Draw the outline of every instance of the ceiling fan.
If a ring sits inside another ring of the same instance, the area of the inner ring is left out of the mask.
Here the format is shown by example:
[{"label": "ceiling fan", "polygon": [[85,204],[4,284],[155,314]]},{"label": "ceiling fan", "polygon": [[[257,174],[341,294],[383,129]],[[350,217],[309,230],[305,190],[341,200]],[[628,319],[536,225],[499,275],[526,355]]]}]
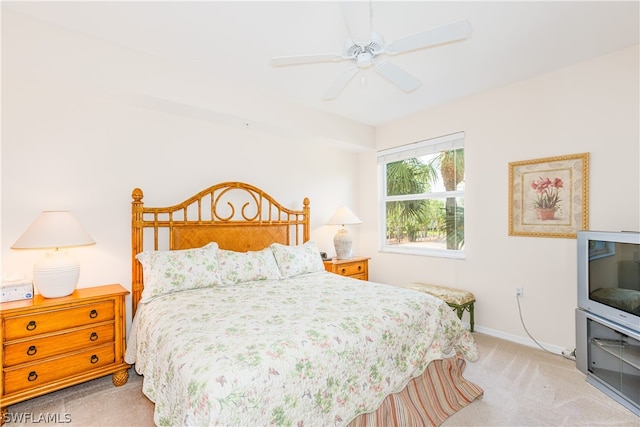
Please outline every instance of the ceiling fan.
[{"label": "ceiling fan", "polygon": [[461,20],[395,40],[386,44],[383,37],[372,30],[372,11],[371,2],[351,1],[341,1],[343,14],[350,38],[346,41],[343,54],[319,54],[272,57],[271,66],[285,66],[324,62],[352,61],[354,65],[342,72],[324,94],[323,99],[328,100],[335,99],[359,71],[373,66],[376,72],[407,93],[416,90],[421,84],[420,80],[406,71],[386,60],[380,57],[384,55],[395,55],[466,39],[471,34],[471,26],[467,20]]}]

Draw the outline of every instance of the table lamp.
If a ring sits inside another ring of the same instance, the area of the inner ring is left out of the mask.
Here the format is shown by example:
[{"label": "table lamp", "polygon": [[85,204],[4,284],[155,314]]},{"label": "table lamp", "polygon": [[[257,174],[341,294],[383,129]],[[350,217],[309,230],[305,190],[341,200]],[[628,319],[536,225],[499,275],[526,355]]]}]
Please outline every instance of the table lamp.
[{"label": "table lamp", "polygon": [[328,224],[337,225],[342,225],[334,237],[334,245],[336,252],[336,259],[350,259],[353,257],[352,240],[344,225],[353,224],[360,224],[362,221],[348,208],[342,205],[334,214],[329,221]]},{"label": "table lamp", "polygon": [[47,252],[46,256],[34,266],[33,278],[34,284],[42,296],[49,298],[63,297],[72,294],[78,282],[80,268],[79,263],[68,256],[67,252],[59,250],[62,248],[91,245],[96,243],[69,211],[44,211],[40,215],[14,244],[11,248],[16,249],[53,249],[53,251]]}]

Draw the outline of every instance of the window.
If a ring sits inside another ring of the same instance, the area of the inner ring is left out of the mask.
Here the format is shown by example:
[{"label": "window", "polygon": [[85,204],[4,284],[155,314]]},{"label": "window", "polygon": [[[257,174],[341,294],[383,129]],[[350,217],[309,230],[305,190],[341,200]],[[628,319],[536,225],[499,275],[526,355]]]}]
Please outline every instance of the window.
[{"label": "window", "polygon": [[464,157],[464,133],[454,134],[380,151],[378,157],[381,188],[381,251],[460,258],[464,258],[464,192],[465,180]]}]

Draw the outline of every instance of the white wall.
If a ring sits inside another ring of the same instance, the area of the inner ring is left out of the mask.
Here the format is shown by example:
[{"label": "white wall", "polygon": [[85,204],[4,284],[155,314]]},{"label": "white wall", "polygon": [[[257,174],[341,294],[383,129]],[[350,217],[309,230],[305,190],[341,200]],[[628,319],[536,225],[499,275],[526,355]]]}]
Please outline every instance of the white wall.
[{"label": "white wall", "polygon": [[423,281],[467,289],[476,295],[476,323],[481,330],[532,344],[520,323],[514,287],[523,287],[522,312],[528,331],[539,341],[561,349],[574,349],[574,309],[576,305],[576,239],[538,238],[508,236],[508,162],[590,152],[590,228],[600,230],[640,230],[639,71],[638,45],[624,50],[526,81],[473,96],[407,118],[377,129],[377,148],[382,149],[461,131],[465,132],[466,195],[465,200],[466,260],[460,260],[378,253],[377,172],[374,153],[362,153],[360,161],[360,203],[358,209],[363,223],[360,227],[360,253],[371,256],[371,279],[396,284]]},{"label": "white wall", "polygon": [[[32,267],[44,252],[9,248],[43,210],[70,209],[97,242],[95,246],[68,250],[81,263],[80,288],[118,282],[130,290],[130,195],[135,186],[143,189],[147,206],[172,205],[211,185],[224,181],[244,181],[259,187],[290,208],[301,208],[304,197],[310,197],[312,237],[323,250],[333,254],[332,238],[338,227],[324,225],[338,206],[357,204],[358,152],[366,148],[367,137],[373,146],[374,129],[324,114],[307,113],[302,124],[297,119],[304,109],[289,107],[275,100],[261,110],[263,99],[248,100],[244,111],[239,105],[244,93],[213,86],[207,77],[167,63],[5,12],[3,16],[1,245],[3,275],[31,276]],[[281,114],[281,122],[261,122],[260,110],[266,116]]]}]

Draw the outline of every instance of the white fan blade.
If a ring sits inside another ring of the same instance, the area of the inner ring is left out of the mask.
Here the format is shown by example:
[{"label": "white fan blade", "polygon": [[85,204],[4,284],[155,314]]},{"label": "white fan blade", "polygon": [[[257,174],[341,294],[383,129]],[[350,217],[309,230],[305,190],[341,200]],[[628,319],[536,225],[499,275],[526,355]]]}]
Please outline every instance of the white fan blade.
[{"label": "white fan blade", "polygon": [[386,53],[393,54],[401,53],[409,51],[433,46],[464,39],[470,35],[471,31],[471,26],[467,20],[462,20],[431,29],[409,36],[399,39],[390,43],[386,47]]},{"label": "white fan blade", "polygon": [[381,75],[406,92],[410,92],[418,88],[421,84],[420,80],[395,65],[392,64],[387,61],[382,60],[375,63],[375,70]]},{"label": "white fan blade", "polygon": [[357,73],[359,70],[359,68],[354,66],[344,71],[329,88],[324,95],[323,99],[328,100],[335,99],[339,95],[349,82]]},{"label": "white fan blade", "polygon": [[366,46],[370,44],[372,28],[371,21],[372,14],[371,1],[352,1],[343,0],[341,3],[345,23],[353,43],[359,46]]},{"label": "white fan blade", "polygon": [[279,66],[296,65],[312,63],[323,62],[336,62],[351,58],[339,55],[331,54],[317,54],[313,55],[289,56],[277,57],[273,57],[270,62],[272,66]]}]

